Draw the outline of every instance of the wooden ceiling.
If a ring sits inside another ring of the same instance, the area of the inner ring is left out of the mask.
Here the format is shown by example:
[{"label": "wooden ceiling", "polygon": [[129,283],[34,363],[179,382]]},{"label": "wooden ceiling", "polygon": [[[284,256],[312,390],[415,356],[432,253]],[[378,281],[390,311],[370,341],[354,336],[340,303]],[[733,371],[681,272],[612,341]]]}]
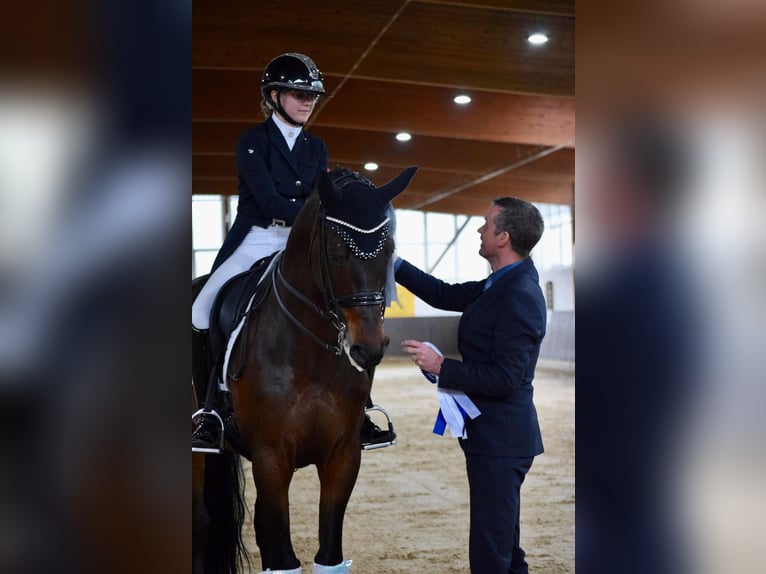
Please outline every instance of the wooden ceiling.
[{"label": "wooden ceiling", "polygon": [[[195,0],[193,14],[193,194],[237,194],[234,148],[240,133],[261,120],[259,86],[263,67],[273,56],[294,50],[311,56],[323,72],[329,97],[318,104],[307,128],[327,142],[331,165],[343,165],[362,173],[380,186],[409,164],[421,167],[407,190],[395,200],[395,207],[484,216],[490,199],[507,194],[532,201],[573,204],[575,127],[574,71],[574,0],[327,0],[276,2],[232,0]],[[534,30],[544,30],[551,40],[544,46],[531,46],[525,39]],[[452,98],[461,92],[470,95],[472,102],[466,106],[455,105]],[[393,138],[398,131],[411,132],[412,140],[402,143]],[[375,173],[363,170],[368,160],[381,166]]]}]

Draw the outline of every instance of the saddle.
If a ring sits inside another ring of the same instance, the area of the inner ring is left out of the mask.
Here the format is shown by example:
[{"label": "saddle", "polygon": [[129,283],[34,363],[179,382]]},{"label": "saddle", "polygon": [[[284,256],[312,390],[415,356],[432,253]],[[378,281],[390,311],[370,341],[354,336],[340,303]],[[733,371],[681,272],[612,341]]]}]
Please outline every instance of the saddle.
[{"label": "saddle", "polygon": [[[271,281],[260,281],[278,251],[270,255],[259,260],[248,270],[232,277],[222,286],[217,295],[211,310],[208,339],[211,359],[214,363],[217,370],[221,368],[228,340],[245,315],[256,311],[263,301],[271,286]],[[200,290],[210,275],[206,275],[193,279],[193,286]]]}]

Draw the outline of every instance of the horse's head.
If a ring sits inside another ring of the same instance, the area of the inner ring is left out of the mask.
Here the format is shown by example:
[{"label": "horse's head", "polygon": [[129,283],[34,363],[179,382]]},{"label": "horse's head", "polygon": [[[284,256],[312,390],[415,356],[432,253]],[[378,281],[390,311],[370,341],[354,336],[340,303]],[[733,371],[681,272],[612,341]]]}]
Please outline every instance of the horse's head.
[{"label": "horse's head", "polygon": [[344,349],[352,364],[361,370],[375,366],[380,362],[390,340],[383,331],[384,293],[387,270],[394,248],[390,201],[404,190],[416,172],[416,166],[406,169],[390,182],[378,188],[365,178],[344,168],[336,168],[330,173],[322,172],[318,179],[318,195],[320,204],[317,210],[317,223],[319,231],[317,250],[318,271],[315,276],[316,286],[324,292],[326,305],[345,325]]}]

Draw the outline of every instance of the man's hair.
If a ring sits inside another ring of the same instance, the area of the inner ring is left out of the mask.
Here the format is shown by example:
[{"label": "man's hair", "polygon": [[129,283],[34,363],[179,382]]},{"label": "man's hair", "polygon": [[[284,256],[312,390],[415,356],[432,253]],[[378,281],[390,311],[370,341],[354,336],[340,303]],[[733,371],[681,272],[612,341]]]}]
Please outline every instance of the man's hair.
[{"label": "man's hair", "polygon": [[528,257],[531,250],[538,242],[544,230],[544,222],[538,209],[530,203],[513,197],[494,198],[491,203],[501,208],[495,217],[496,235],[504,231],[509,233],[512,249],[522,257]]}]

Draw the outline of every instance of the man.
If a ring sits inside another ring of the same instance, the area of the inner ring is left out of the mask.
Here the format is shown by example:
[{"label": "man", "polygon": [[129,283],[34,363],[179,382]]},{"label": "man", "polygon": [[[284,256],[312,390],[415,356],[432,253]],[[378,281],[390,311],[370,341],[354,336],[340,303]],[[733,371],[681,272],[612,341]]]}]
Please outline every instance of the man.
[{"label": "man", "polygon": [[527,574],[528,568],[519,540],[520,488],[535,456],[544,451],[533,396],[532,381],[546,325],[546,307],[537,272],[528,254],[541,238],[544,226],[540,213],[532,204],[515,198],[506,197],[493,200],[483,225],[478,229],[481,239],[479,254],[490,263],[492,273],[486,280],[450,285],[425,273],[400,258],[396,263],[396,281],[431,305],[442,309],[463,312],[458,329],[458,345],[462,360],[443,358],[423,342],[404,340],[401,346],[421,369],[438,375],[439,388],[464,391],[482,413],[478,418],[466,420],[467,439],[458,439],[465,455],[470,489],[470,528],[469,559],[472,574]]},{"label": "man", "polygon": [[[586,211],[593,216],[580,250],[577,303],[580,320],[577,329],[578,361],[577,416],[577,564],[583,572],[633,574],[641,573],[666,574],[692,570],[677,511],[679,502],[674,484],[677,473],[679,437],[691,436],[686,425],[699,394],[694,384],[712,349],[705,349],[708,326],[693,257],[685,243],[677,215],[689,207],[694,151],[685,134],[672,120],[644,111],[614,118],[595,145],[599,159],[587,177]],[[733,277],[725,259],[706,256],[706,268],[718,276]],[[703,244],[695,238],[695,250]],[[713,236],[706,230],[705,241]]]}]

